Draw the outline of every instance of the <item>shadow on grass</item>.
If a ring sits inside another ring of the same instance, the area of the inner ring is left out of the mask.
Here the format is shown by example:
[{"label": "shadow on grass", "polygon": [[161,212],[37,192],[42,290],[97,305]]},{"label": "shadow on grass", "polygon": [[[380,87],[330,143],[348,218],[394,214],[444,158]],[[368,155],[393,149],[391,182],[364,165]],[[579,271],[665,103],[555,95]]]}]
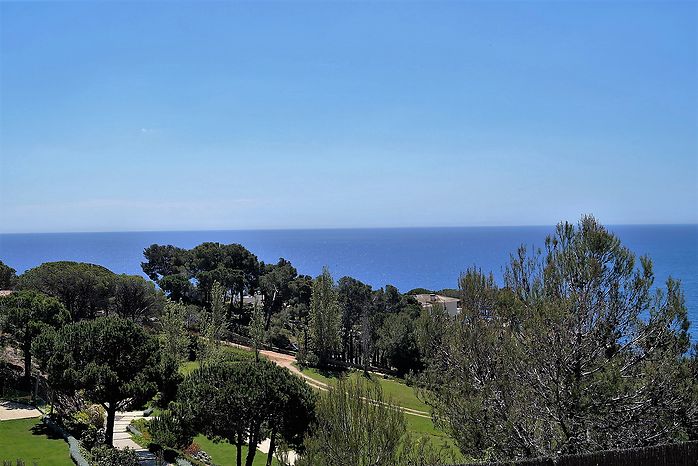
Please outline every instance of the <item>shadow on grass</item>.
[{"label": "shadow on grass", "polygon": [[351,372],[346,369],[333,367],[326,367],[322,368],[311,368],[324,377],[329,378],[342,378],[346,377]]},{"label": "shadow on grass", "polygon": [[47,425],[42,422],[35,425],[30,429],[33,435],[44,436],[49,439],[54,440],[59,440],[57,439],[63,440],[63,437],[59,435],[50,429],[49,429]]}]

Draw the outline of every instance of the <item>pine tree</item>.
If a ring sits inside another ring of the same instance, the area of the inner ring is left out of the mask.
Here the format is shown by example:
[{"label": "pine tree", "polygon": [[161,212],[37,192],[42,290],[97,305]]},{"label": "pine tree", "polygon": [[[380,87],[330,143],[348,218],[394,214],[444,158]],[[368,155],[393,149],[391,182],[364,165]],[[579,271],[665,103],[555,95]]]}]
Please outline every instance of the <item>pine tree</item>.
[{"label": "pine tree", "polygon": [[228,329],[228,323],[226,319],[225,290],[218,282],[214,282],[211,291],[211,299],[210,310],[206,311],[202,313],[202,334],[205,339],[205,348],[203,362],[210,363],[216,361],[219,357],[221,352],[220,343]]},{"label": "pine tree", "polygon": [[318,364],[322,366],[327,364],[331,356],[338,348],[340,340],[341,313],[335,283],[329,271],[325,266],[322,273],[313,282],[310,311],[310,337],[311,349],[318,359]]}]

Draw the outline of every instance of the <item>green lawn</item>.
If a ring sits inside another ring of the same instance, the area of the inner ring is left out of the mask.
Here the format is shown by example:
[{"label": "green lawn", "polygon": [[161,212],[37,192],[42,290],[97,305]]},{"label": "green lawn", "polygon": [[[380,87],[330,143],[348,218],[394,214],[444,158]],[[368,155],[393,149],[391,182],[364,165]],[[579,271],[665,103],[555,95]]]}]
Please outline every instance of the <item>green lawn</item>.
[{"label": "green lawn", "polygon": [[183,363],[182,363],[179,368],[179,373],[185,376],[189,375],[192,372],[197,368],[198,368],[200,364],[199,361],[187,361]]},{"label": "green lawn", "polygon": [[73,466],[69,453],[69,445],[60,437],[55,436],[47,430],[39,418],[27,419],[0,421],[0,461],[5,460],[15,461],[21,458],[28,466],[35,463],[39,466]]},{"label": "green lawn", "polygon": [[[225,355],[226,360],[235,361],[245,361],[254,359],[254,352],[235,347],[222,345],[221,348]],[[184,376],[188,375],[201,365],[199,361],[186,361],[180,365],[179,372]]]},{"label": "green lawn", "polygon": [[[380,384],[385,397],[391,399],[393,404],[403,407],[426,412],[428,413],[431,409],[425,403],[418,399],[413,388],[405,384],[401,379],[385,377],[377,374],[370,374],[369,379]],[[364,378],[363,373],[359,371],[343,372],[320,371],[313,368],[303,368],[302,373],[316,380],[327,384],[332,383],[339,377],[348,375],[352,378]]]},{"label": "green lawn", "polygon": [[[415,438],[426,437],[438,448],[443,448],[453,456],[453,460],[458,461],[463,458],[452,438],[435,427],[431,418],[413,415],[406,413],[407,429]],[[421,411],[430,412],[430,408],[416,396],[414,389],[400,379],[386,377],[376,374],[370,374],[370,380],[380,384],[386,398],[390,399],[393,404]],[[324,384],[331,384],[339,377],[359,378],[364,376],[361,371],[336,372],[309,368],[303,368],[302,373]]]},{"label": "green lawn", "polygon": [[[219,466],[234,466],[236,463],[236,447],[225,441],[219,443],[215,443],[202,435],[195,437],[194,442],[198,444],[200,448],[210,455],[213,462]],[[254,466],[265,466],[267,455],[257,450],[253,463]],[[243,465],[247,454],[248,448],[243,445]],[[279,463],[274,459],[272,465],[278,466]]]}]

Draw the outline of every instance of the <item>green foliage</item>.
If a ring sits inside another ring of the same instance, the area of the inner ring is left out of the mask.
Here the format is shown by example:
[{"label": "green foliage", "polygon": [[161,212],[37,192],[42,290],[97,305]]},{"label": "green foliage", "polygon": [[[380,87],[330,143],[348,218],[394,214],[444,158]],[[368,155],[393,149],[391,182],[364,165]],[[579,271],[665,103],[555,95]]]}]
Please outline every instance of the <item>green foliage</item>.
[{"label": "green foliage", "polygon": [[122,275],[114,276],[113,296],[111,300],[111,308],[115,314],[122,317],[131,319],[137,322],[141,322],[148,318],[157,316],[161,313],[165,303],[164,297],[161,291],[157,290],[152,282],[147,281],[139,275]]},{"label": "green foliage", "polygon": [[221,341],[227,333],[228,329],[228,323],[226,317],[226,311],[224,299],[225,291],[223,287],[216,281],[210,290],[211,302],[210,310],[202,312],[201,321],[201,333],[204,338],[205,346],[202,351],[201,360],[206,363],[218,361],[221,356]]},{"label": "green foliage", "polygon": [[355,359],[356,353],[360,355],[366,369],[367,369],[373,352],[375,339],[374,330],[375,325],[372,313],[372,291],[370,286],[350,277],[343,277],[339,280],[337,288],[338,300],[341,311],[341,328],[342,350],[344,357],[349,360]]},{"label": "green foliage", "polygon": [[316,407],[317,421],[305,443],[306,450],[298,466],[398,466],[436,464],[443,464],[442,456],[426,442],[414,442],[407,433],[405,415],[397,408],[392,405],[392,400],[385,397],[379,385],[366,383],[361,378],[352,380],[339,380],[333,388],[321,396]]},{"label": "green foliage", "polygon": [[59,262],[48,262],[25,272],[19,277],[17,288],[22,289],[29,289],[41,292],[59,299],[68,310],[73,321],[88,317],[94,318],[98,311],[107,311],[109,304],[109,299],[112,293],[115,277],[114,273],[103,267],[92,264],[64,261]]},{"label": "green foliage", "polygon": [[270,322],[269,328],[266,334],[266,339],[269,344],[277,348],[292,349],[292,340],[294,328],[294,323],[291,309],[286,309],[273,316]]},{"label": "green foliage", "polygon": [[277,264],[265,264],[259,280],[259,287],[264,299],[264,321],[265,329],[269,328],[271,317],[282,310],[283,305],[291,299],[293,293],[292,284],[297,277],[297,271],[290,262],[282,258],[280,258]]},{"label": "green foliage", "polygon": [[141,263],[142,270],[153,281],[158,282],[164,277],[179,274],[184,274],[186,271],[186,266],[189,256],[188,251],[184,249],[170,245],[165,246],[154,244],[145,249],[143,253],[146,261]]},{"label": "green foliage", "polygon": [[160,394],[159,405],[165,407],[171,401],[175,400],[177,388],[182,379],[179,369],[188,354],[189,337],[185,328],[185,321],[187,313],[186,305],[180,303],[176,303],[168,300],[158,321],[160,326],[158,337],[160,348],[160,373],[159,388]]},{"label": "green foliage", "polygon": [[73,394],[79,389],[87,399],[103,405],[107,412],[107,423],[106,442],[110,445],[112,440],[114,416],[118,403],[133,398],[143,398],[154,391],[157,377],[157,342],[138,325],[129,320],[113,317],[104,317],[89,321],[83,321],[65,326],[51,334],[43,334],[35,343],[42,362],[42,367],[49,377],[49,382],[54,390],[67,394]]},{"label": "green foliage", "polygon": [[167,358],[171,358],[179,363],[187,357],[189,341],[189,337],[185,327],[185,320],[187,316],[187,309],[184,304],[168,300],[165,304],[164,309],[158,320],[159,326],[159,341],[162,352]]},{"label": "green foliage", "polygon": [[255,353],[255,356],[258,360],[259,354],[259,350],[264,343],[265,337],[265,328],[264,317],[262,309],[255,304],[253,308],[252,319],[250,323],[250,335],[253,341]]},{"label": "green foliage", "polygon": [[341,316],[335,283],[328,269],[324,268],[322,273],[313,281],[310,311],[310,343],[312,351],[316,354],[320,365],[326,365],[332,355],[339,347]]},{"label": "green foliage", "polygon": [[398,375],[403,376],[411,370],[415,371],[419,370],[421,365],[419,352],[416,339],[414,320],[413,315],[409,312],[401,312],[397,314],[391,314],[386,317],[380,330],[378,346],[382,350],[389,365],[397,370]]},{"label": "green foliage", "polygon": [[69,320],[69,314],[63,305],[56,299],[35,291],[21,290],[0,298],[0,330],[10,335],[15,343],[24,352],[25,374],[26,379],[30,378],[32,359],[32,342],[48,327],[57,327]]},{"label": "green foliage", "polygon": [[420,323],[420,346],[429,333],[439,343],[438,352],[426,345],[428,367],[422,379],[429,391],[436,416],[452,434],[464,454],[485,460],[577,453],[666,442],[687,437],[698,413],[691,408],[690,393],[696,382],[688,374],[688,325],[682,294],[677,282],[670,279],[664,290],[653,293],[653,277],[650,259],[642,257],[637,265],[634,255],[592,217],[583,217],[577,227],[564,223],[546,241],[545,253],[535,250],[532,255],[522,247],[513,257],[505,276],[506,288],[498,289],[491,278],[472,268],[461,277],[463,312],[452,320],[437,314]]},{"label": "green foliage", "polygon": [[0,290],[10,290],[14,288],[17,282],[16,270],[0,261]]},{"label": "green foliage", "polygon": [[69,414],[63,418],[63,425],[68,432],[74,437],[80,440],[83,447],[89,450],[95,445],[104,439],[102,430],[105,422],[105,412],[104,408],[98,405],[93,405]]},{"label": "green foliage", "polygon": [[[258,284],[260,269],[260,265],[256,256],[239,244],[224,244],[209,242],[205,242],[192,249],[189,254],[188,270],[191,278],[196,280],[200,296],[208,297],[214,282],[218,282],[223,288],[233,296],[237,295],[241,299],[245,291],[250,292],[255,289]],[[242,300],[239,304],[242,308]]]},{"label": "green foliage", "polygon": [[172,411],[166,410],[148,423],[148,429],[152,442],[162,447],[168,447],[181,450],[191,444],[194,433],[188,424],[184,413],[177,412],[173,413]]},{"label": "green foliage", "polygon": [[140,466],[138,456],[134,450],[130,449],[119,450],[105,445],[95,448],[91,452],[92,459],[91,464],[94,466]]},{"label": "green foliage", "polygon": [[180,420],[192,430],[213,438],[224,439],[238,447],[238,455],[243,444],[248,443],[247,465],[253,461],[257,445],[263,439],[262,432],[278,433],[290,443],[300,443],[306,429],[312,418],[313,394],[305,384],[287,371],[265,360],[256,362],[220,363],[204,366],[192,372],[180,387],[175,412]]}]

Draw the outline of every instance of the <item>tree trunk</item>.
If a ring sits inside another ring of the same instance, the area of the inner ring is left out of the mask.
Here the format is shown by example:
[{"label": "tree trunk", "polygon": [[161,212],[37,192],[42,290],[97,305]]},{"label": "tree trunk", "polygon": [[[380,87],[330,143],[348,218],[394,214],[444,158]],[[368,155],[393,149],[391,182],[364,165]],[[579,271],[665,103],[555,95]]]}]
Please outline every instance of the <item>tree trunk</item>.
[{"label": "tree trunk", "polygon": [[245,466],[253,466],[253,463],[256,452],[258,441],[259,430],[259,426],[255,426],[254,430],[250,432],[250,436],[248,444],[248,451]]},{"label": "tree trunk", "polygon": [[105,407],[107,412],[106,428],[105,437],[105,443],[110,446],[113,446],[113,435],[115,418],[116,408],[116,403],[111,402]]},{"label": "tree trunk", "polygon": [[30,384],[31,374],[31,340],[25,341],[22,349],[24,354],[24,377],[28,388],[31,388]]},{"label": "tree trunk", "polygon": [[270,436],[270,445],[268,453],[267,458],[266,466],[272,466],[273,455],[275,451],[275,440],[276,434],[274,430],[272,429]]},{"label": "tree trunk", "polygon": [[242,433],[238,433],[236,445],[237,453],[236,465],[238,466],[242,466],[242,452],[243,438]]},{"label": "tree trunk", "polygon": [[228,307],[227,316],[227,320],[232,323],[232,319],[234,314],[234,301],[232,291],[231,293],[230,302]]}]

